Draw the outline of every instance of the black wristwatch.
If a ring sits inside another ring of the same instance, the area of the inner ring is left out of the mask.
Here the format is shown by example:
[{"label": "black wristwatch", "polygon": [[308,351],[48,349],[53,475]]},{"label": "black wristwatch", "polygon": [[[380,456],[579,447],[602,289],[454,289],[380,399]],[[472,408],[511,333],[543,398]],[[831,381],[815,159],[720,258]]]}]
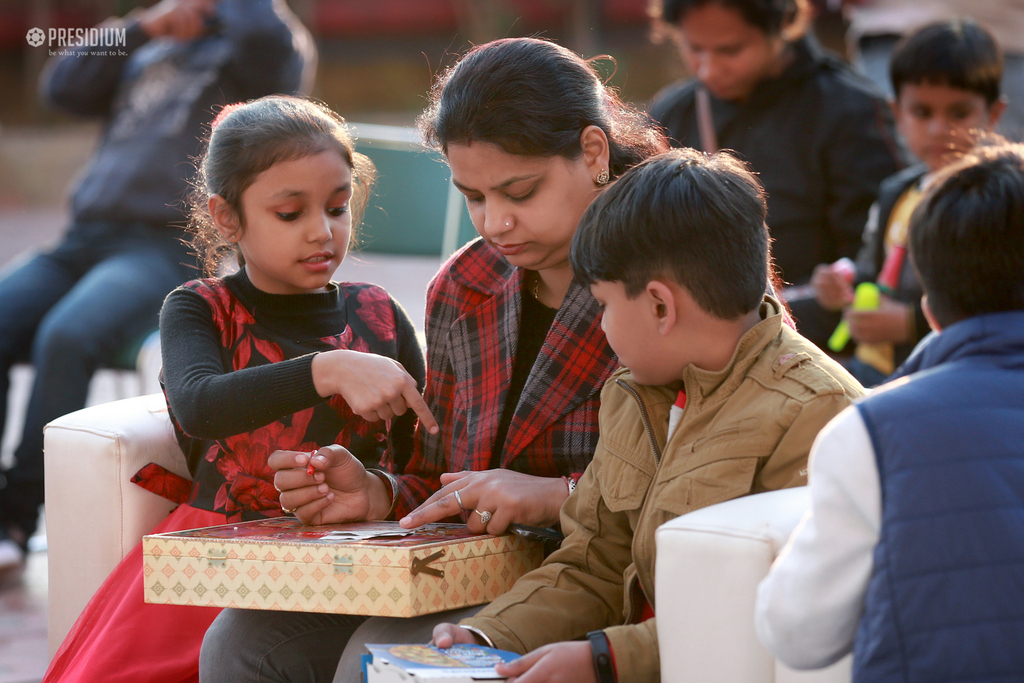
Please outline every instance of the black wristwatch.
[{"label": "black wristwatch", "polygon": [[587,637],[591,647],[592,655],[592,659],[598,683],[616,683],[616,674],[612,659],[612,654],[606,634],[600,630],[588,632]]}]

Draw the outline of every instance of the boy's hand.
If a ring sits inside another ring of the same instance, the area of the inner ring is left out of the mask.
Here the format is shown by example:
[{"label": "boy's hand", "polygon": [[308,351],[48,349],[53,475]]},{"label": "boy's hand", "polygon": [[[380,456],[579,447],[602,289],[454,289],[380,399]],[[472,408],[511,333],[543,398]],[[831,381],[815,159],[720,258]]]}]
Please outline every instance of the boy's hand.
[{"label": "boy's hand", "polygon": [[874,310],[847,310],[843,316],[848,322],[852,339],[859,343],[903,343],[909,341],[913,311],[910,305],[895,301],[887,297],[882,297],[879,308]]},{"label": "boy's hand", "polygon": [[814,268],[811,280],[817,302],[823,308],[830,311],[838,311],[853,302],[854,292],[848,276],[835,268],[835,264],[820,264]]},{"label": "boy's hand", "polygon": [[[314,456],[307,452],[276,451],[268,458],[268,465],[276,471],[274,483],[279,492],[282,509],[292,512],[305,524],[320,524],[339,523],[372,519],[382,519],[390,508],[391,502],[387,489],[377,476],[367,471],[359,461],[346,449],[338,445],[331,445],[319,449]],[[315,470],[311,476],[307,473],[310,465]]]},{"label": "boy's hand", "polygon": [[456,644],[470,644],[485,645],[472,631],[462,628],[455,624],[447,623],[443,623],[435,626],[433,632],[432,644],[440,648],[449,648]]},{"label": "boy's hand", "polygon": [[414,379],[396,360],[375,354],[346,350],[334,350],[317,354],[312,360],[312,370],[314,385],[319,395],[326,398],[336,394],[340,394],[355,414],[369,421],[388,420],[411,409],[419,416],[422,427],[435,435],[439,430],[437,423],[419,392]]},{"label": "boy's hand", "polygon": [[[467,526],[471,531],[499,535],[513,523],[531,526],[550,526],[558,522],[561,505],[568,496],[567,486],[561,478],[533,476],[505,469],[485,470],[441,474],[440,481],[444,486],[399,522],[403,528],[412,528],[468,512]],[[485,525],[482,512],[492,513],[489,520]]]},{"label": "boy's hand", "polygon": [[206,18],[213,14],[217,0],[164,0],[143,11],[139,19],[139,25],[150,38],[170,37],[183,41],[191,40],[204,34],[206,30]]},{"label": "boy's hand", "polygon": [[562,683],[597,683],[593,664],[590,643],[575,641],[554,643],[539,648],[511,662],[497,664],[495,668],[498,674],[507,677],[508,683]]}]

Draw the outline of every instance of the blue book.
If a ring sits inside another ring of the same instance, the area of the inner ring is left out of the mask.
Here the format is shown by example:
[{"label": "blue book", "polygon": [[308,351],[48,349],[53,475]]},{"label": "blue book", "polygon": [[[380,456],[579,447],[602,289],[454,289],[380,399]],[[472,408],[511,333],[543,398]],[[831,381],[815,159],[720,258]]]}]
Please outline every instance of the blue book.
[{"label": "blue book", "polygon": [[459,644],[446,649],[424,644],[366,644],[370,654],[366,666],[366,683],[388,683],[394,681],[429,680],[433,683],[470,683],[478,680],[499,681],[506,680],[495,672],[494,666],[498,663],[513,661],[521,656],[516,653],[473,644]]}]

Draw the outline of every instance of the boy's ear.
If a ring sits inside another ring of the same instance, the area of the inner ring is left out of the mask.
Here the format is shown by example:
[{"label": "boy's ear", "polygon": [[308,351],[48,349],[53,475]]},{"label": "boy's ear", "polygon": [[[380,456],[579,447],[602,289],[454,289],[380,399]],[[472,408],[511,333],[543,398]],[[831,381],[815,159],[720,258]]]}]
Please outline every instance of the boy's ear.
[{"label": "boy's ear", "polygon": [[887,103],[893,116],[894,122],[898,128],[900,124],[900,116],[901,116],[898,98],[898,96],[896,97],[887,99]]},{"label": "boy's ear", "polygon": [[215,226],[222,238],[229,242],[234,243],[240,235],[240,222],[236,213],[222,196],[215,194],[208,199],[208,211]]},{"label": "boy's ear", "polygon": [[602,171],[609,171],[610,146],[604,130],[594,125],[589,125],[581,131],[580,140],[583,158],[590,172],[593,179]]},{"label": "boy's ear", "polygon": [[923,294],[921,299],[922,307],[922,311],[930,327],[937,332],[941,332],[942,327],[936,320],[930,308],[927,294]]},{"label": "boy's ear", "polygon": [[654,315],[657,320],[658,333],[666,337],[676,324],[677,319],[676,294],[666,283],[656,280],[652,280],[647,284],[645,291]]},{"label": "boy's ear", "polygon": [[990,106],[988,110],[988,115],[990,124],[993,129],[996,127],[1000,120],[1008,105],[1008,99],[1006,95],[1002,95],[999,99]]}]

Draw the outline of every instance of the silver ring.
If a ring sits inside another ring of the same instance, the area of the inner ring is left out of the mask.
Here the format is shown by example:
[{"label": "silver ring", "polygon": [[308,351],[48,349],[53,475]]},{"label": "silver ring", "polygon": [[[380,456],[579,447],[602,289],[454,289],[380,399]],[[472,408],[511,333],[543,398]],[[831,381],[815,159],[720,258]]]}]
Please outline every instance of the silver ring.
[{"label": "silver ring", "polygon": [[487,511],[473,510],[476,514],[480,515],[481,521],[485,526],[491,519],[494,513]]},{"label": "silver ring", "polygon": [[293,514],[295,513],[295,509],[289,509],[285,508],[282,504],[281,508],[282,512],[286,513],[287,514]]},{"label": "silver ring", "polygon": [[458,505],[463,512],[467,511],[461,499],[460,491],[455,489],[454,493],[454,497]]}]

